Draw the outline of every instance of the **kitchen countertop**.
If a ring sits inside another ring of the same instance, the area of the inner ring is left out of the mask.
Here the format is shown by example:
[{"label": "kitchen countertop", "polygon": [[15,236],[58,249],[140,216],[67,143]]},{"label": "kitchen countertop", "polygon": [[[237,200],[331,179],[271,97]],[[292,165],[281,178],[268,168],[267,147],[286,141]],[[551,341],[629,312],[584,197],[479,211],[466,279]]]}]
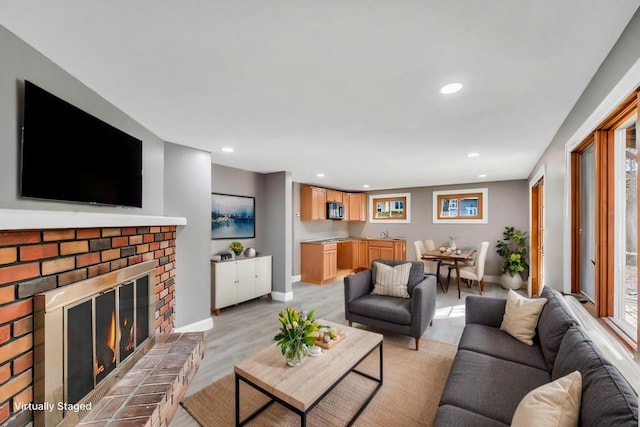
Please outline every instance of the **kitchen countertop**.
[{"label": "kitchen countertop", "polygon": [[372,240],[393,241],[406,240],[403,238],[381,238],[359,237],[332,237],[334,238],[329,238],[313,240],[301,241],[300,244],[318,244],[337,243],[346,241],[361,240]]}]

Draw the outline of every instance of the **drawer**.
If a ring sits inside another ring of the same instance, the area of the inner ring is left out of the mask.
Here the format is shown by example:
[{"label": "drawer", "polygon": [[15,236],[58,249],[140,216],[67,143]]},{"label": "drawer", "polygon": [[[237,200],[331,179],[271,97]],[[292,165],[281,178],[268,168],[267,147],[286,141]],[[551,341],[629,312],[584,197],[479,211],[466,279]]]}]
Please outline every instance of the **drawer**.
[{"label": "drawer", "polygon": [[329,243],[323,245],[323,249],[324,251],[337,250],[337,243]]}]

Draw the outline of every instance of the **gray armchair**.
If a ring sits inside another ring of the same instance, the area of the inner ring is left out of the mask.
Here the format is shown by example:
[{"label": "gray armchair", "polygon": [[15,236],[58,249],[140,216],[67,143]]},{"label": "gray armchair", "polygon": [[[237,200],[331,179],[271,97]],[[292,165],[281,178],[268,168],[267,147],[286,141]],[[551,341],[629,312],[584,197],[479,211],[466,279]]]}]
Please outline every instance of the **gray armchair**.
[{"label": "gray armchair", "polygon": [[351,327],[354,321],[384,332],[392,333],[415,337],[415,349],[419,350],[419,339],[426,329],[428,325],[432,325],[435,313],[436,297],[436,278],[432,276],[424,277],[424,265],[420,262],[412,261],[408,284],[408,292],[411,298],[404,298],[376,295],[371,295],[376,275],[375,262],[379,262],[392,266],[409,262],[403,261],[373,260],[371,269],[344,277],[345,307],[345,317]]}]

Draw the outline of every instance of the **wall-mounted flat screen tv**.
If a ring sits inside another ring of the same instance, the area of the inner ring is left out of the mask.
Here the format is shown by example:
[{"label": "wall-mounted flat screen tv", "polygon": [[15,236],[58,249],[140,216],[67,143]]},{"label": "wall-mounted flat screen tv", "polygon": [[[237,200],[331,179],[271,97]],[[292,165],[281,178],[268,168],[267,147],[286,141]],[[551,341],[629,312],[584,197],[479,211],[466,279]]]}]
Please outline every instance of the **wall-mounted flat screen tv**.
[{"label": "wall-mounted flat screen tv", "polygon": [[133,207],[142,207],[142,141],[133,137],[59,98],[30,82],[25,80],[21,157],[20,190],[22,197],[40,199]]}]

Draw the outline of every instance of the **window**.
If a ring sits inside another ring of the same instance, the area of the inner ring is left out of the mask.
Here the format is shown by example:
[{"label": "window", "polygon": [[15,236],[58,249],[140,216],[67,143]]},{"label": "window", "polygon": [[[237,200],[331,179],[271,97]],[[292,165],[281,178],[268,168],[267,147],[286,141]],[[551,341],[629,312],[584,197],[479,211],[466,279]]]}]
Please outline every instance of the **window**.
[{"label": "window", "polygon": [[403,193],[399,194],[391,194],[369,195],[369,203],[371,215],[369,223],[409,223],[410,221],[409,205],[410,201],[410,193]]},{"label": "window", "polygon": [[638,214],[640,208],[638,204],[638,152],[637,135],[638,111],[638,93],[634,93],[624,102],[581,143],[571,152],[572,230],[572,292],[581,293],[593,302],[596,315],[604,319],[620,337],[636,346],[640,328],[638,321],[638,286],[637,273],[639,265],[638,252]]},{"label": "window", "polygon": [[484,188],[477,189],[446,191],[433,191],[433,219],[434,223],[487,223],[487,211],[486,207],[488,190]]}]

